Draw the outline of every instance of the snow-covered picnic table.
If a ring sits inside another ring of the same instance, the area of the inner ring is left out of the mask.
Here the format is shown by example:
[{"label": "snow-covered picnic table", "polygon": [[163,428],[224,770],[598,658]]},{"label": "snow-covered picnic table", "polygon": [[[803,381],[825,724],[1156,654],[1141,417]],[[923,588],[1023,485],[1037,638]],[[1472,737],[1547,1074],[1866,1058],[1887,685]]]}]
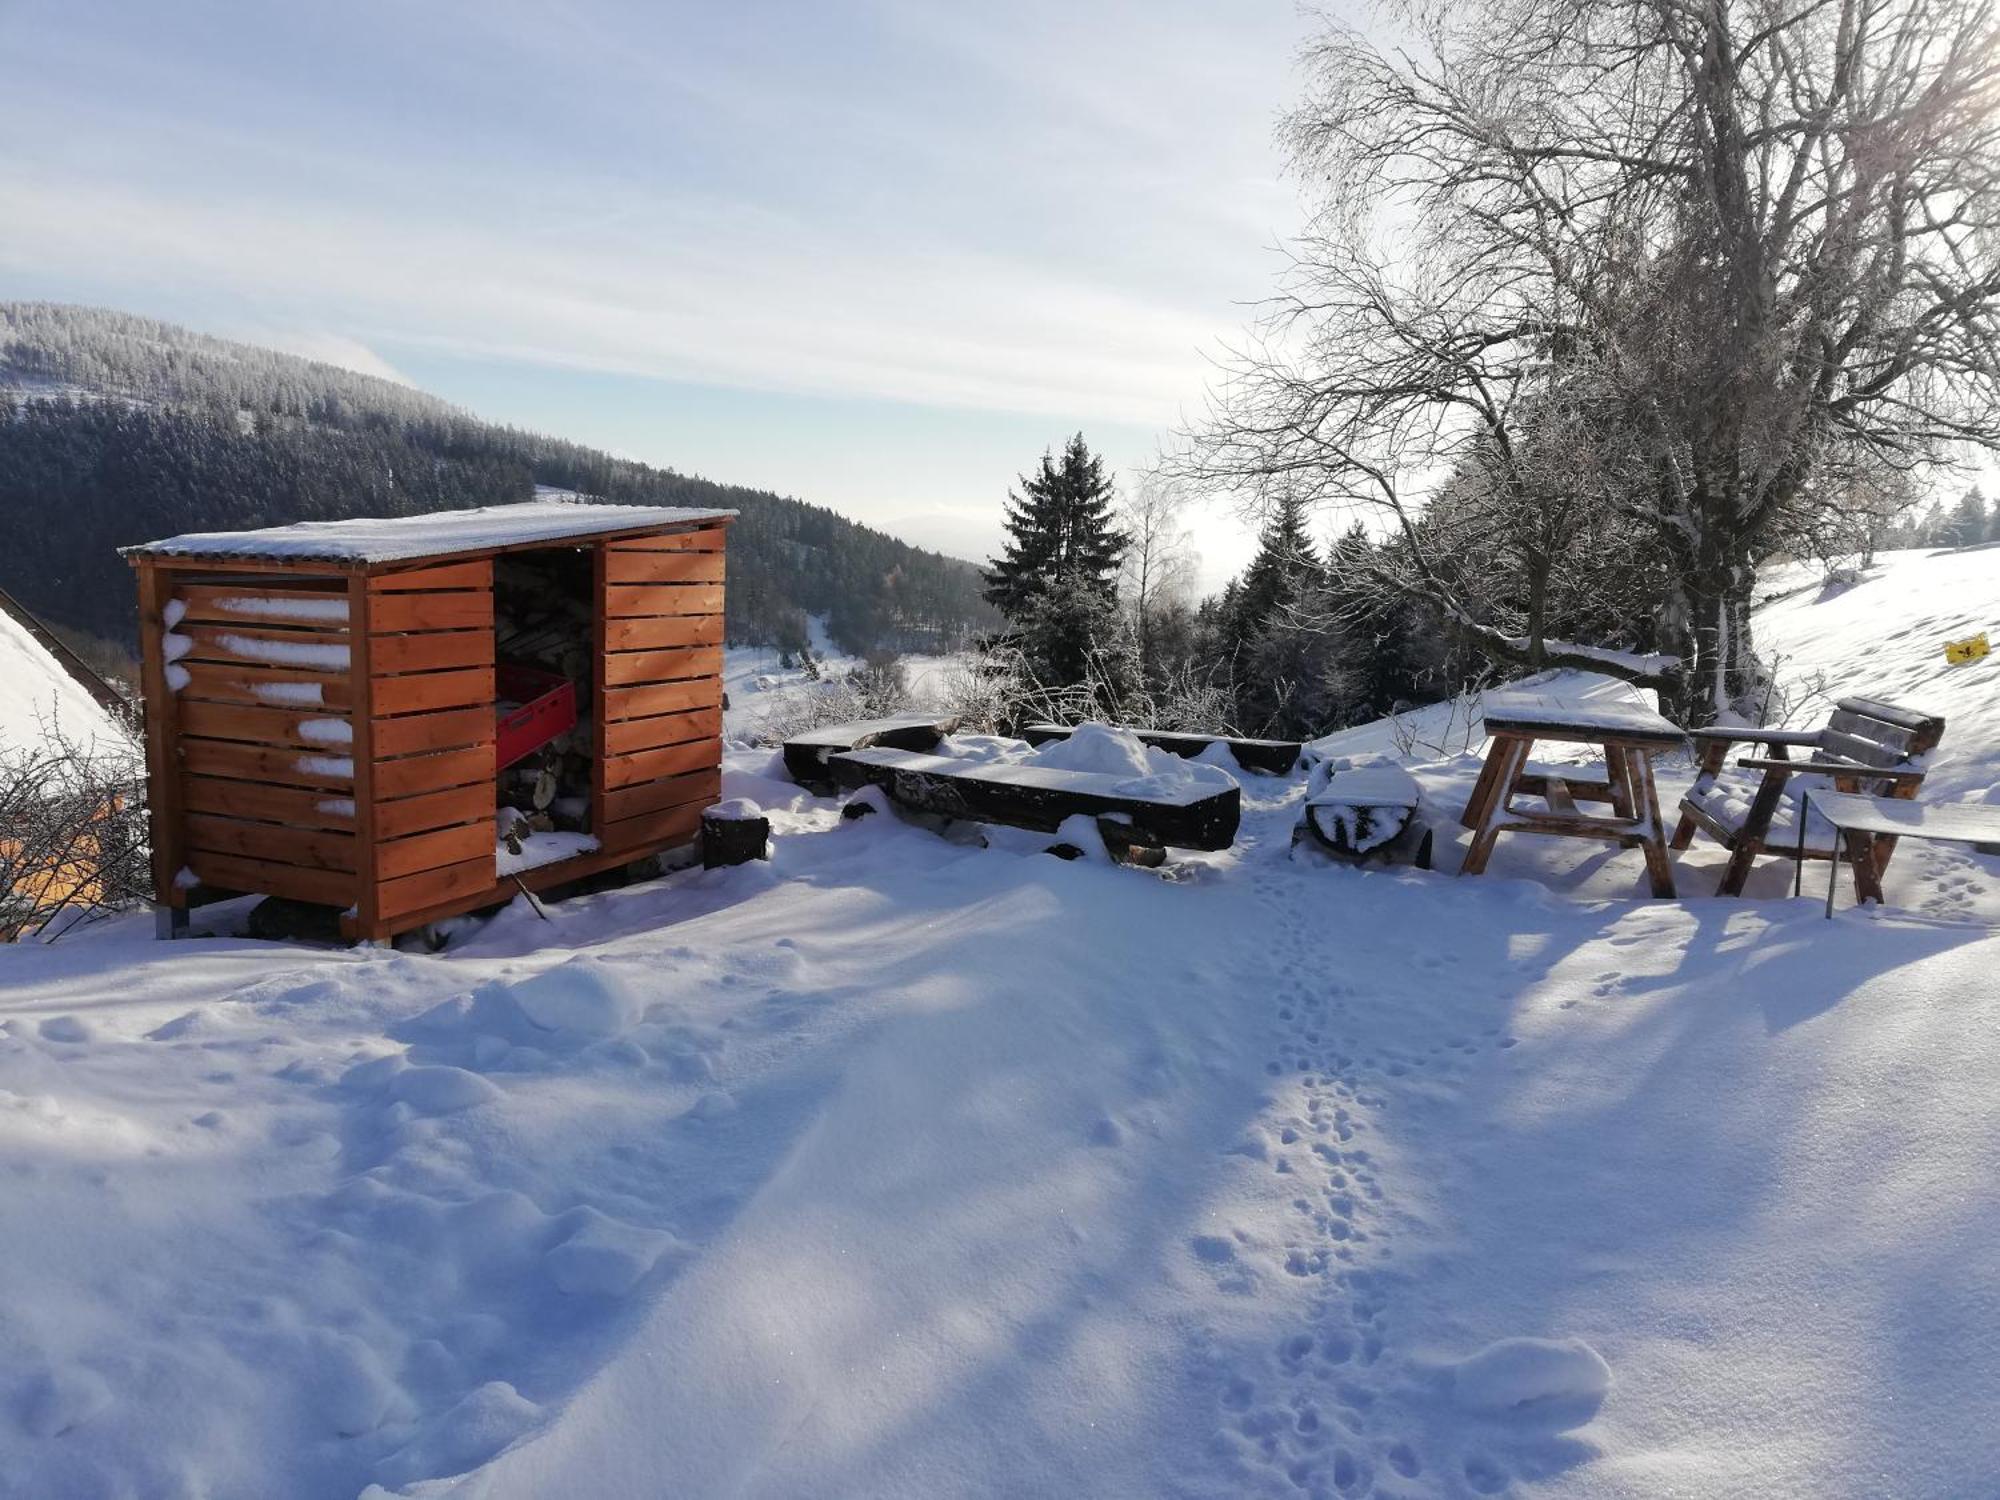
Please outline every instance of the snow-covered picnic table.
[{"label": "snow-covered picnic table", "polygon": [[[1482,873],[1500,832],[1519,831],[1610,840],[1644,851],[1652,893],[1669,898],[1676,893],[1650,757],[1685,743],[1684,733],[1633,693],[1628,697],[1595,697],[1583,703],[1529,690],[1487,694],[1481,713],[1490,738],[1486,760],[1461,821],[1476,831],[1460,873]],[[1598,746],[1604,753],[1605,775],[1599,777],[1526,771],[1529,757],[1538,740]],[[1612,816],[1579,813],[1577,801],[1610,803]],[[1513,804],[1517,795],[1540,796],[1544,810],[1517,809]]]}]

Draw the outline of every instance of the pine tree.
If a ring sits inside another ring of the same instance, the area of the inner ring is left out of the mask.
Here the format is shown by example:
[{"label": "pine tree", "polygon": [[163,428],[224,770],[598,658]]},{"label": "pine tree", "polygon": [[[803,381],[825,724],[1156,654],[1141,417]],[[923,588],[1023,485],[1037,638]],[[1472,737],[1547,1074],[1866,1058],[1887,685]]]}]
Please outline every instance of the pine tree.
[{"label": "pine tree", "polygon": [[1068,441],[1059,463],[1046,451],[1036,474],[1021,476],[1021,493],[1010,493],[1005,524],[1010,535],[1003,555],[987,569],[985,597],[1018,625],[1028,623],[1039,598],[1060,586],[1065,590],[1080,587],[1111,600],[1126,540],[1113,524],[1113,487],[1100,458],[1090,453],[1080,432]]},{"label": "pine tree", "polygon": [[1944,523],[1940,543],[1946,546],[1966,546],[1985,541],[1989,524],[1986,502],[1979,488],[1975,485],[1964,494]]},{"label": "pine tree", "polygon": [[1305,500],[1297,495],[1285,495],[1264,528],[1258,550],[1235,591],[1224,626],[1235,645],[1247,646],[1268,630],[1285,611],[1296,608],[1303,596],[1323,580],[1323,569],[1309,534]]}]

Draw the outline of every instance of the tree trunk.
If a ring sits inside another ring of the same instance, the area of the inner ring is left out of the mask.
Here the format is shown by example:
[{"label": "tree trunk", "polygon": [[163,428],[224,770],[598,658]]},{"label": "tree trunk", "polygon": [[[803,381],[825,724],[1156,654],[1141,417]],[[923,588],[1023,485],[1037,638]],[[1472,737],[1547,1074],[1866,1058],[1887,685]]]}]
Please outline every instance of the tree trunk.
[{"label": "tree trunk", "polygon": [[1762,705],[1755,700],[1762,677],[1752,650],[1750,615],[1756,569],[1744,551],[1719,547],[1703,548],[1703,556],[1684,572],[1677,602],[1665,613],[1662,649],[1681,657],[1682,664],[1663,697],[1662,712],[1686,728],[1703,727],[1732,712],[1754,720]]}]

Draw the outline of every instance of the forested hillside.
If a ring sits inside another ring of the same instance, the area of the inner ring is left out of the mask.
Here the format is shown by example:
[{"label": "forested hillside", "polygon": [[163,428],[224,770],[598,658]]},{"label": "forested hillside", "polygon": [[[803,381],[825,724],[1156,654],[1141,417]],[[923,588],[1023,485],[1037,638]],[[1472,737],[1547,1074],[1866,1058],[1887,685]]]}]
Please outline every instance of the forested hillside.
[{"label": "forested hillside", "polygon": [[792,648],[805,643],[805,616],[821,613],[844,649],[951,649],[994,621],[972,565],[918,549],[802,501],[624,461],[573,443],[486,422],[431,396],[370,376],[116,312],[52,304],[0,302],[0,516],[8,541],[0,551],[0,583],[46,619],[92,635],[129,640],[134,618],[133,585],[116,547],[181,531],[247,528],[305,519],[400,515],[529,499],[538,485],[577,491],[614,502],[734,507],[741,512],[731,546],[728,626],[732,641]]}]

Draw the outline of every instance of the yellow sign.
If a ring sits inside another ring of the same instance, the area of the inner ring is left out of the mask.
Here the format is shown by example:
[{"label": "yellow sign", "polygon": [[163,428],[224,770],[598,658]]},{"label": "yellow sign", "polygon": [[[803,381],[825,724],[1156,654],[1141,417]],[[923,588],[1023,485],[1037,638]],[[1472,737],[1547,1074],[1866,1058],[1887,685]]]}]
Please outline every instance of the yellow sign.
[{"label": "yellow sign", "polygon": [[1991,649],[1987,635],[1983,632],[1958,641],[1945,643],[1944,652],[1948,665],[1962,665],[1986,657]]}]

